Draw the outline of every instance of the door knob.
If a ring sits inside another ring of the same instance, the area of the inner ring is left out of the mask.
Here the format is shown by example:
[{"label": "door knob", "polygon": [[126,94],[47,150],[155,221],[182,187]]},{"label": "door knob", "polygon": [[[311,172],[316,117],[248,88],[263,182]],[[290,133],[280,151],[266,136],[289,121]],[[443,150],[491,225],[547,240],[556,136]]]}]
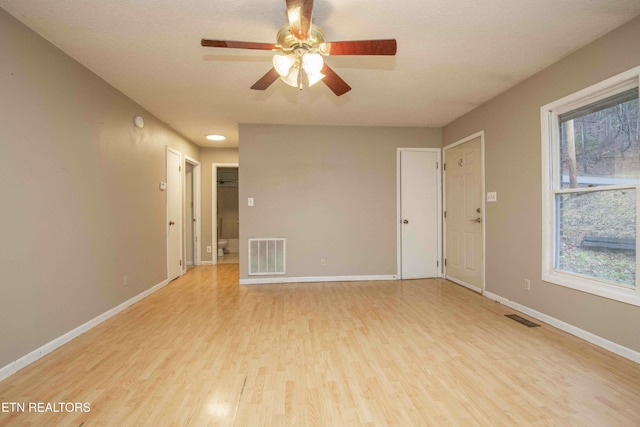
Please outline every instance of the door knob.
[{"label": "door knob", "polygon": [[406,219],[404,219],[403,222],[404,224],[408,224],[410,222]]},{"label": "door knob", "polygon": [[469,221],[479,223],[481,223],[481,219],[480,217],[478,218],[469,220]]},{"label": "door knob", "polygon": [[171,221],[169,222],[169,226],[175,225],[175,222]]}]

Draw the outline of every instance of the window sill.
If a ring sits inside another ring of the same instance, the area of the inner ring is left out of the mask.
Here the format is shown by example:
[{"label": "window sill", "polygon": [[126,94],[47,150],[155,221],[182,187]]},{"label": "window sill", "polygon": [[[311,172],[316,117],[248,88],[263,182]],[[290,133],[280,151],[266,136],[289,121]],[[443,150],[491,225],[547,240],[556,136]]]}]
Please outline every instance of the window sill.
[{"label": "window sill", "polygon": [[636,306],[640,306],[640,295],[636,289],[620,285],[620,286],[602,281],[598,281],[588,277],[554,270],[542,273],[542,280],[549,283],[573,289],[594,295]]}]

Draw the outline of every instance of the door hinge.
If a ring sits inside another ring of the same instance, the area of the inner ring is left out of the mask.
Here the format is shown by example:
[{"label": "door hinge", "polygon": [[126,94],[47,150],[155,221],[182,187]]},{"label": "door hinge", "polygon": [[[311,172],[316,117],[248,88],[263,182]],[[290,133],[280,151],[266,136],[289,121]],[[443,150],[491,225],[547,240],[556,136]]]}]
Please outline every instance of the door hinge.
[{"label": "door hinge", "polygon": [[182,261],[180,258],[179,265],[182,266]]},{"label": "door hinge", "polygon": [[439,261],[437,261],[437,267],[439,267]]},{"label": "door hinge", "polygon": [[447,214],[446,209],[444,212],[444,217],[446,220]]},{"label": "door hinge", "polygon": [[179,172],[181,172],[181,166],[179,166]]},{"label": "door hinge", "polygon": [[436,163],[436,169],[440,168],[439,167],[439,163],[437,161]]},{"label": "door hinge", "polygon": [[443,170],[447,171],[446,170],[446,163],[443,163]]},{"label": "door hinge", "polygon": [[446,268],[447,264],[447,260],[445,257],[444,261],[444,265]]}]

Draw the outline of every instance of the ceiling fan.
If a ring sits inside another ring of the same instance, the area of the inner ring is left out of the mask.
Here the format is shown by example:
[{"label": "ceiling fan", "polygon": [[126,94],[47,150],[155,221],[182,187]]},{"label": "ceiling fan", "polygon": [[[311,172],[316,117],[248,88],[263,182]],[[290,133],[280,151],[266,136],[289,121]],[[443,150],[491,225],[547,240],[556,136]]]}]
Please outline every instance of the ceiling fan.
[{"label": "ceiling fan", "polygon": [[257,90],[265,90],[279,78],[289,85],[301,89],[305,85],[310,86],[321,80],[338,96],[352,90],[350,86],[341,78],[324,62],[323,57],[333,55],[396,55],[397,44],[395,39],[325,42],[324,34],[312,21],[313,0],[286,0],[287,14],[289,23],[280,29],[276,36],[277,44],[222,40],[202,39],[201,46],[208,47],[265,50],[276,52],[273,59],[273,67],[250,88]]}]

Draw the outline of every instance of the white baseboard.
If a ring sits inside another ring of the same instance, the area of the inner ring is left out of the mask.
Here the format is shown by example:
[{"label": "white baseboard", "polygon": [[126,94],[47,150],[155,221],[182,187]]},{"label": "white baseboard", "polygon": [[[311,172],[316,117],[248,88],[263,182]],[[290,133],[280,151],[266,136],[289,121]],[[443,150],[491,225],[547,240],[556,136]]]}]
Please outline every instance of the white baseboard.
[{"label": "white baseboard", "polygon": [[199,265],[205,265],[210,266],[215,265],[213,261],[201,261],[201,264]]},{"label": "white baseboard", "polygon": [[25,367],[65,344],[73,339],[86,332],[124,310],[130,306],[150,295],[168,284],[169,280],[164,281],[137,295],[115,307],[55,339],[0,369],[0,382]]},{"label": "white baseboard", "polygon": [[372,281],[397,280],[397,275],[375,275],[373,276],[328,276],[306,277],[287,277],[273,278],[275,277],[265,278],[239,279],[240,285],[270,284],[283,283],[298,283],[321,282],[331,282],[354,281]]},{"label": "white baseboard", "polygon": [[508,307],[512,308],[575,336],[637,363],[640,363],[640,353],[632,349],[628,348],[570,324],[505,298],[487,291],[483,295],[490,299],[498,302]]}]

